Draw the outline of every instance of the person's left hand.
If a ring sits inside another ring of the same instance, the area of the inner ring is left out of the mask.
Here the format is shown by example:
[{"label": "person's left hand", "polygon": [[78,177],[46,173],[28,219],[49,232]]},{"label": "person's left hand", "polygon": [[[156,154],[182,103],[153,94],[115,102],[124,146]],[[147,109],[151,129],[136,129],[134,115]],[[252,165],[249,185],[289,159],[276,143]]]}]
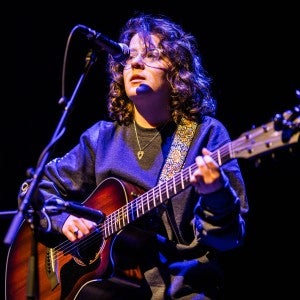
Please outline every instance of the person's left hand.
[{"label": "person's left hand", "polygon": [[224,186],[225,181],[220,170],[220,168],[216,161],[211,157],[211,153],[207,148],[203,148],[202,152],[203,156],[197,156],[195,160],[198,167],[196,171],[191,175],[190,180],[191,184],[195,187],[196,191],[201,194],[206,194],[214,192],[220,189]]}]

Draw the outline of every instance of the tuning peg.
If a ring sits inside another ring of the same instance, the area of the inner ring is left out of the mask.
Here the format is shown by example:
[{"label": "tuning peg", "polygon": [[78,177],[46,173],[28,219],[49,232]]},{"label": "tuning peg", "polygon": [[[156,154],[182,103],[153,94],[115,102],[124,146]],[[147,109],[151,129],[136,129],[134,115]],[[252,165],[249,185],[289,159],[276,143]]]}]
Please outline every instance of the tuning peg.
[{"label": "tuning peg", "polygon": [[29,167],[28,169],[27,167],[26,173],[26,177],[29,178],[33,178],[33,177],[35,173],[35,169],[33,167]]},{"label": "tuning peg", "polygon": [[274,118],[274,129],[277,131],[279,131],[283,129],[283,126],[284,118],[282,114],[276,114]]}]

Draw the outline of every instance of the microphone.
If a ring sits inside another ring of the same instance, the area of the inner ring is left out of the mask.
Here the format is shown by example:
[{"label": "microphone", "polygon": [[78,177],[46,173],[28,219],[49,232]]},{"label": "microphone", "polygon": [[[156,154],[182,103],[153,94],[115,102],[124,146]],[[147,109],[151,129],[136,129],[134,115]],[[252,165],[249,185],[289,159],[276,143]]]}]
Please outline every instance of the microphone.
[{"label": "microphone", "polygon": [[65,211],[69,213],[78,217],[82,217],[86,219],[88,219],[97,223],[99,223],[103,222],[105,218],[105,214],[102,212],[98,210],[90,208],[78,203],[68,201],[64,201],[60,199],[52,199],[45,201],[46,206],[45,207],[46,211],[50,211],[56,213],[59,211]]},{"label": "microphone", "polygon": [[125,60],[129,57],[130,53],[129,47],[126,44],[122,43],[118,43],[110,39],[106,36],[84,25],[80,24],[76,26],[78,27],[80,32],[86,36],[88,40],[91,40],[94,45],[95,47],[96,45],[96,50],[104,50],[111,54],[114,60],[118,62]]}]

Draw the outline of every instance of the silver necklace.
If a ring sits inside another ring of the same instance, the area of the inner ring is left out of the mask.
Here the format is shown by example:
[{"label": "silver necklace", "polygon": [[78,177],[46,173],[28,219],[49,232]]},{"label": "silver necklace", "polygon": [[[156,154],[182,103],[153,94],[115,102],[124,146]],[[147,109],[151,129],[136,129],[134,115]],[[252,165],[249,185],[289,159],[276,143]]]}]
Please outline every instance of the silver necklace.
[{"label": "silver necklace", "polygon": [[161,132],[167,124],[170,121],[168,120],[162,127],[150,140],[147,144],[142,147],[141,146],[138,136],[137,131],[136,124],[135,120],[133,121],[134,129],[135,133],[137,142],[139,149],[139,151],[137,151],[137,156],[140,161],[144,155],[144,151],[154,140]]}]

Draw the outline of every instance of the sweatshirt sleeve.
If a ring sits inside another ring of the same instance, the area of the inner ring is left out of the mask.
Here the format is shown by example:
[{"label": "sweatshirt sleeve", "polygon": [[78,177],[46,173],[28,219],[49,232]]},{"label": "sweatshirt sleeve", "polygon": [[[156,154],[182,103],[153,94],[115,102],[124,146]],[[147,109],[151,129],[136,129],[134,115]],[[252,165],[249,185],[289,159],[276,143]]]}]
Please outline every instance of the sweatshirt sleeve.
[{"label": "sweatshirt sleeve", "polygon": [[201,243],[221,251],[226,251],[240,246],[243,241],[245,233],[245,221],[241,212],[240,200],[237,194],[230,184],[227,177],[224,187],[216,192],[199,196],[199,200],[194,211],[194,222],[196,238]]}]

